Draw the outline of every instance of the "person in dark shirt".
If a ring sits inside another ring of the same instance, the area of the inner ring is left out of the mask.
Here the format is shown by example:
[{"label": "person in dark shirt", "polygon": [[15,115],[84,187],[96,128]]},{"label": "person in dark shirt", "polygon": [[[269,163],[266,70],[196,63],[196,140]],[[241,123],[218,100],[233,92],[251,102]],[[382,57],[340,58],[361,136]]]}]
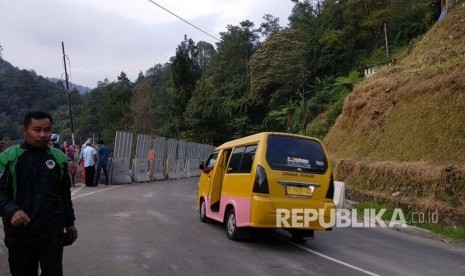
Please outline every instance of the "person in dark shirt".
[{"label": "person in dark shirt", "polygon": [[96,181],[95,185],[98,186],[100,175],[101,169],[103,169],[105,178],[105,183],[108,187],[109,184],[107,168],[110,151],[110,149],[105,145],[103,140],[98,140],[97,144],[98,148],[97,153],[98,157],[97,174]]},{"label": "person in dark shirt", "polygon": [[50,146],[62,151],[63,152],[65,152],[64,148],[60,145],[59,141],[59,137],[60,138],[58,134],[52,134],[51,137],[49,144]]},{"label": "person in dark shirt", "polygon": [[47,112],[35,111],[26,114],[21,129],[24,140],[23,144],[10,147],[0,154],[0,211],[3,221],[5,236],[4,242],[8,250],[8,258],[10,271],[13,276],[20,275],[38,275],[39,265],[42,275],[63,275],[62,261],[64,244],[73,242],[77,239],[78,233],[74,225],[75,217],[71,197],[68,161],[66,155],[61,151],[49,146],[49,142],[52,134],[52,118]]}]

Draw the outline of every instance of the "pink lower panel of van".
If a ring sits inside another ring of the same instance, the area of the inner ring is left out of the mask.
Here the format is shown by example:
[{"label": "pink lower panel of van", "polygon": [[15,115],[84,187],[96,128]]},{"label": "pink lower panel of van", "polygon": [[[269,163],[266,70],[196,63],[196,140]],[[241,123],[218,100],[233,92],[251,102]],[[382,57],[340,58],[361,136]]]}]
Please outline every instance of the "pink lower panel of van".
[{"label": "pink lower panel of van", "polygon": [[236,223],[237,227],[243,227],[250,226],[250,210],[251,202],[250,198],[246,198],[223,195],[222,194],[220,202],[220,207],[219,212],[212,212],[210,208],[207,208],[206,213],[209,218],[222,222],[226,214],[225,213],[226,207],[231,204],[234,208],[236,217]]}]

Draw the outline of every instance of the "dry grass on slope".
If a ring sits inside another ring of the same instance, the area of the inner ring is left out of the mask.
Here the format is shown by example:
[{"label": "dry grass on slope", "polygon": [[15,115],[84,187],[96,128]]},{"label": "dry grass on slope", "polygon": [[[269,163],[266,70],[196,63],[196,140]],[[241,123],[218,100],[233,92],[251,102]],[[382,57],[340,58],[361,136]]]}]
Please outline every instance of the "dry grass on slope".
[{"label": "dry grass on slope", "polygon": [[395,65],[382,68],[374,75],[358,85],[346,99],[342,113],[324,141],[331,152],[338,158],[354,158],[375,161],[425,161],[440,165],[465,166],[465,125],[465,7],[459,6],[446,19],[436,24],[412,49],[409,55]]},{"label": "dry grass on slope", "polygon": [[[358,85],[345,101],[343,111],[324,140],[336,167],[336,177],[349,183],[354,189],[379,193],[389,197],[398,190],[409,200],[417,205],[445,205],[456,208],[465,209],[465,123],[465,5],[460,5],[450,11],[445,19],[437,23],[431,30],[412,46],[403,59],[396,61],[396,65],[383,67],[374,75]],[[449,166],[455,166],[457,177],[450,180],[451,184],[447,184],[445,168]],[[454,187],[454,194],[442,192],[447,185]]]}]

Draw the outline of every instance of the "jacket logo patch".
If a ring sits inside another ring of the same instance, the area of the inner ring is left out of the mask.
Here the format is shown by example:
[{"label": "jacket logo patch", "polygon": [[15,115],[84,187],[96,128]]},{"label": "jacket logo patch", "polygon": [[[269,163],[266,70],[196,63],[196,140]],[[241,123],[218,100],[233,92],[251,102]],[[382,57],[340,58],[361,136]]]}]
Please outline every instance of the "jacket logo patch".
[{"label": "jacket logo patch", "polygon": [[48,160],[46,161],[46,165],[49,169],[53,169],[56,165],[56,163],[52,160]]}]

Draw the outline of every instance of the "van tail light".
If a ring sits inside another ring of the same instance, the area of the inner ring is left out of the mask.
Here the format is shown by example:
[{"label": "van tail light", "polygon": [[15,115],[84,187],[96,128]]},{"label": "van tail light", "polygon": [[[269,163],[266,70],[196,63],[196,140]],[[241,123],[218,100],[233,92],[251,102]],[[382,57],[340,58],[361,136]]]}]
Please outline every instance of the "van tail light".
[{"label": "van tail light", "polygon": [[269,190],[266,172],[264,168],[262,166],[258,165],[256,171],[254,184],[253,188],[253,192],[256,193],[269,194]]},{"label": "van tail light", "polygon": [[333,175],[331,175],[331,176],[328,189],[326,195],[326,199],[331,199],[331,201],[334,197],[334,184]]}]

